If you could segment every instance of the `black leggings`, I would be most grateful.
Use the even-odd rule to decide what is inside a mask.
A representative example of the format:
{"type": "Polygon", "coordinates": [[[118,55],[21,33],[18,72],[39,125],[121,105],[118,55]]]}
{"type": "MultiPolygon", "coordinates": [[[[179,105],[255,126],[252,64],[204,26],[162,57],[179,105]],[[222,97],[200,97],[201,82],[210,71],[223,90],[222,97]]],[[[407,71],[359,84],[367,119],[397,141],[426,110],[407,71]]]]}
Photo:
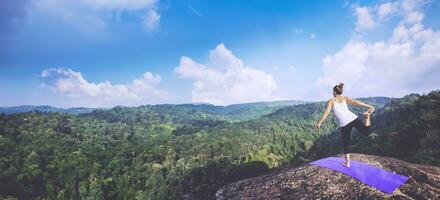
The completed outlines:
{"type": "Polygon", "coordinates": [[[343,151],[346,155],[347,154],[350,152],[349,149],[349,145],[351,137],[351,131],[354,126],[358,131],[364,135],[368,136],[370,133],[370,126],[366,126],[359,118],[357,118],[348,124],[342,127],[341,128],[341,133],[343,145],[343,151]]]}

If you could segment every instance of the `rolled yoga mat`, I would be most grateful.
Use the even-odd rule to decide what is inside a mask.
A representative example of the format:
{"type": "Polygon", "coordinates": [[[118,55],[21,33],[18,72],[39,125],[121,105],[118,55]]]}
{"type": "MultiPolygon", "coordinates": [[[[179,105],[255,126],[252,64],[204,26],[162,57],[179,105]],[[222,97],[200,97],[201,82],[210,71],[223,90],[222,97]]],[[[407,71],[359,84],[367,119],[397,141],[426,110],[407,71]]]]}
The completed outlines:
{"type": "Polygon", "coordinates": [[[385,170],[384,169],[356,161],[350,161],[351,166],[349,168],[341,164],[346,160],[344,158],[338,157],[329,157],[327,158],[321,159],[310,163],[310,164],[335,170],[354,178],[358,180],[363,183],[373,187],[386,193],[391,193],[407,181],[408,177],[385,170]]]}

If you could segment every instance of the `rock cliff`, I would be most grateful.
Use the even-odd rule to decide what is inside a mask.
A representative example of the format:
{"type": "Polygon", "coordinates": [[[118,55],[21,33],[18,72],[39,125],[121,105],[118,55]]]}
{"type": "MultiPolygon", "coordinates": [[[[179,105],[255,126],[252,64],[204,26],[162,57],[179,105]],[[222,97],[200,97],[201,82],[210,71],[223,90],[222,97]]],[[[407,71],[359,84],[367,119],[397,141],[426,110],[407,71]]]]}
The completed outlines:
{"type": "Polygon", "coordinates": [[[363,162],[410,177],[409,180],[392,194],[387,194],[343,174],[326,168],[310,165],[305,165],[258,177],[242,180],[225,186],[216,192],[216,198],[220,200],[227,199],[440,199],[440,167],[413,164],[394,158],[360,154],[352,154],[352,159],[363,162]]]}

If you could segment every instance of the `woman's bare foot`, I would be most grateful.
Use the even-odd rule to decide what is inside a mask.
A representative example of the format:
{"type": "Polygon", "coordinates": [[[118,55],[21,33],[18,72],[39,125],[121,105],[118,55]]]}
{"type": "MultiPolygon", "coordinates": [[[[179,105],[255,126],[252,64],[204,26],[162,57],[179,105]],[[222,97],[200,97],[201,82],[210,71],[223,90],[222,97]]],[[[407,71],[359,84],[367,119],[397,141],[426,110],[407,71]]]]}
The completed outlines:
{"type": "Polygon", "coordinates": [[[371,108],[369,109],[365,112],[362,114],[366,117],[370,117],[373,112],[374,112],[374,108],[371,108]]]}
{"type": "Polygon", "coordinates": [[[364,117],[368,117],[366,118],[370,117],[373,112],[374,111],[369,110],[363,113],[364,117]]]}
{"type": "Polygon", "coordinates": [[[365,126],[370,126],[371,124],[371,115],[374,110],[369,109],[367,112],[363,113],[365,120],[365,126]]]}
{"type": "Polygon", "coordinates": [[[346,162],[344,162],[341,164],[347,167],[350,167],[350,162],[345,161],[346,162]]]}

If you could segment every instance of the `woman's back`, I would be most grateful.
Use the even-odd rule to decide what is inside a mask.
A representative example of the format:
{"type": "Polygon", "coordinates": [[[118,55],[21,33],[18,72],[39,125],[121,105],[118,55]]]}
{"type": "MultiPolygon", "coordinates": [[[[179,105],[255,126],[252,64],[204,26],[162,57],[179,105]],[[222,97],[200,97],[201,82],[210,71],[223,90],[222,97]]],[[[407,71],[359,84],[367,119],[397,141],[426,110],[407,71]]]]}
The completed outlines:
{"type": "Polygon", "coordinates": [[[344,97],[340,96],[340,98],[335,97],[335,98],[332,99],[333,103],[333,108],[332,108],[338,120],[341,127],[346,125],[357,118],[357,116],[348,109],[348,106],[344,97]],[[342,102],[340,101],[342,98],[342,102]]]}

